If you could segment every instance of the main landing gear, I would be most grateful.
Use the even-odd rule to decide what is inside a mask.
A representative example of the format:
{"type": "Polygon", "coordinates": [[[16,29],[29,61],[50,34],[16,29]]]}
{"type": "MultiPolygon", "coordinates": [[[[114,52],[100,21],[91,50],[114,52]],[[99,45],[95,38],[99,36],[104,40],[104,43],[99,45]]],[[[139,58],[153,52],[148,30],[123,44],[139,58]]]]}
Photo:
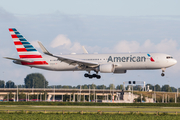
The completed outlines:
{"type": "Polygon", "coordinates": [[[162,71],[161,76],[164,77],[165,76],[164,71],[165,73],[165,68],[162,68],[162,71]]]}
{"type": "Polygon", "coordinates": [[[90,79],[95,78],[100,79],[102,77],[100,75],[96,74],[91,74],[93,75],[86,73],[85,72],[84,77],[89,77],[90,79]]]}

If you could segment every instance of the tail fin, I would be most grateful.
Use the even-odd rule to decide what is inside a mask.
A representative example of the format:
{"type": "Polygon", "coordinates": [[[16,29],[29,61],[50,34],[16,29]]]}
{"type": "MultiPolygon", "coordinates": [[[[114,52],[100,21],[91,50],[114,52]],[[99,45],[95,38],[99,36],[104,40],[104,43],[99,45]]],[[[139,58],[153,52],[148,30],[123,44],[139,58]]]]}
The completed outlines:
{"type": "Polygon", "coordinates": [[[20,58],[30,59],[33,58],[33,59],[36,58],[42,58],[41,52],[40,54],[25,38],[14,28],[9,28],[9,31],[11,35],[13,40],[18,53],[20,58]]]}

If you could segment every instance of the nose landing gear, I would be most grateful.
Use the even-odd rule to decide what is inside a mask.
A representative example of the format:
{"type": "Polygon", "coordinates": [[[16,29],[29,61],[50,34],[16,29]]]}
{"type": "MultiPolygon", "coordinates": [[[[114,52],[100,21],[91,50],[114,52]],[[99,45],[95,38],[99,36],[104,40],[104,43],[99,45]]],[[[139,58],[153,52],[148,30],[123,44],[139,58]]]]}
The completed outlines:
{"type": "Polygon", "coordinates": [[[161,76],[164,77],[166,75],[163,73],[161,73],[161,76]]]}
{"type": "Polygon", "coordinates": [[[164,71],[165,73],[165,68],[162,68],[162,71],[161,76],[164,77],[165,76],[164,71]]]}

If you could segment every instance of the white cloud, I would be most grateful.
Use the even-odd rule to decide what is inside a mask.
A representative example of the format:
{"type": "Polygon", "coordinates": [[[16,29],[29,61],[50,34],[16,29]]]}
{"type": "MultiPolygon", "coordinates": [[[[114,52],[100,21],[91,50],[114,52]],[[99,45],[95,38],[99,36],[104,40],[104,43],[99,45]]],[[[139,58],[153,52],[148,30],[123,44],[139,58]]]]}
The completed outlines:
{"type": "Polygon", "coordinates": [[[119,42],[118,43],[114,48],[115,51],[118,52],[136,52],[139,48],[140,47],[138,42],[134,41],[128,41],[124,40],[119,42]]]}
{"type": "Polygon", "coordinates": [[[70,51],[74,52],[78,52],[82,53],[83,52],[82,45],[80,43],[77,42],[73,43],[73,44],[70,49],[70,51]]]}
{"type": "Polygon", "coordinates": [[[57,48],[62,50],[66,52],[65,53],[69,52],[70,53],[75,52],[76,53],[80,52],[81,54],[83,52],[82,47],[82,45],[80,43],[76,42],[72,43],[70,39],[68,38],[67,37],[67,36],[61,34],[57,36],[51,43],[51,47],[53,48],[57,48]]]}
{"type": "Polygon", "coordinates": [[[71,44],[70,38],[69,40],[65,35],[61,34],[57,36],[51,43],[51,47],[54,48],[59,47],[57,46],[62,46],[69,47],[71,44]]]}
{"type": "Polygon", "coordinates": [[[170,40],[164,39],[166,40],[162,40],[159,44],[155,45],[157,51],[160,52],[169,52],[169,53],[177,51],[177,42],[176,41],[171,39],[172,40],[170,40]]]}
{"type": "Polygon", "coordinates": [[[117,52],[130,52],[128,51],[133,52],[157,52],[166,53],[170,53],[172,54],[178,50],[178,45],[176,41],[171,39],[170,40],[166,39],[163,40],[162,40],[157,44],[154,43],[150,40],[146,40],[141,46],[139,42],[133,41],[128,41],[124,40],[117,43],[119,44],[115,45],[113,50],[117,52]]]}

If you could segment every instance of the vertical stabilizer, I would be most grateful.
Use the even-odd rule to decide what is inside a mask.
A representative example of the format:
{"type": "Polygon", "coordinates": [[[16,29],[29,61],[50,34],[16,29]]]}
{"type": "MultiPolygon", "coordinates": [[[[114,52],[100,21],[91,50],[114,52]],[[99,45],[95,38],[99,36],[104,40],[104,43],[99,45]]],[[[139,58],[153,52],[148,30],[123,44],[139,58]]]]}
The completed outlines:
{"type": "Polygon", "coordinates": [[[9,31],[10,33],[16,48],[20,58],[25,58],[29,59],[34,58],[32,59],[37,58],[42,58],[41,52],[40,54],[25,38],[14,28],[9,28],[9,31]]]}
{"type": "MultiPolygon", "coordinates": [[[[48,65],[48,64],[43,58],[41,54],[41,53],[38,52],[31,44],[31,43],[26,40],[25,37],[24,37],[14,28],[9,28],[9,31],[13,40],[15,46],[20,58],[19,60],[17,58],[16,61],[19,61],[20,61],[22,65],[34,66],[37,65],[48,65]]],[[[6,58],[9,59],[13,59],[11,58],[6,58]]]]}

